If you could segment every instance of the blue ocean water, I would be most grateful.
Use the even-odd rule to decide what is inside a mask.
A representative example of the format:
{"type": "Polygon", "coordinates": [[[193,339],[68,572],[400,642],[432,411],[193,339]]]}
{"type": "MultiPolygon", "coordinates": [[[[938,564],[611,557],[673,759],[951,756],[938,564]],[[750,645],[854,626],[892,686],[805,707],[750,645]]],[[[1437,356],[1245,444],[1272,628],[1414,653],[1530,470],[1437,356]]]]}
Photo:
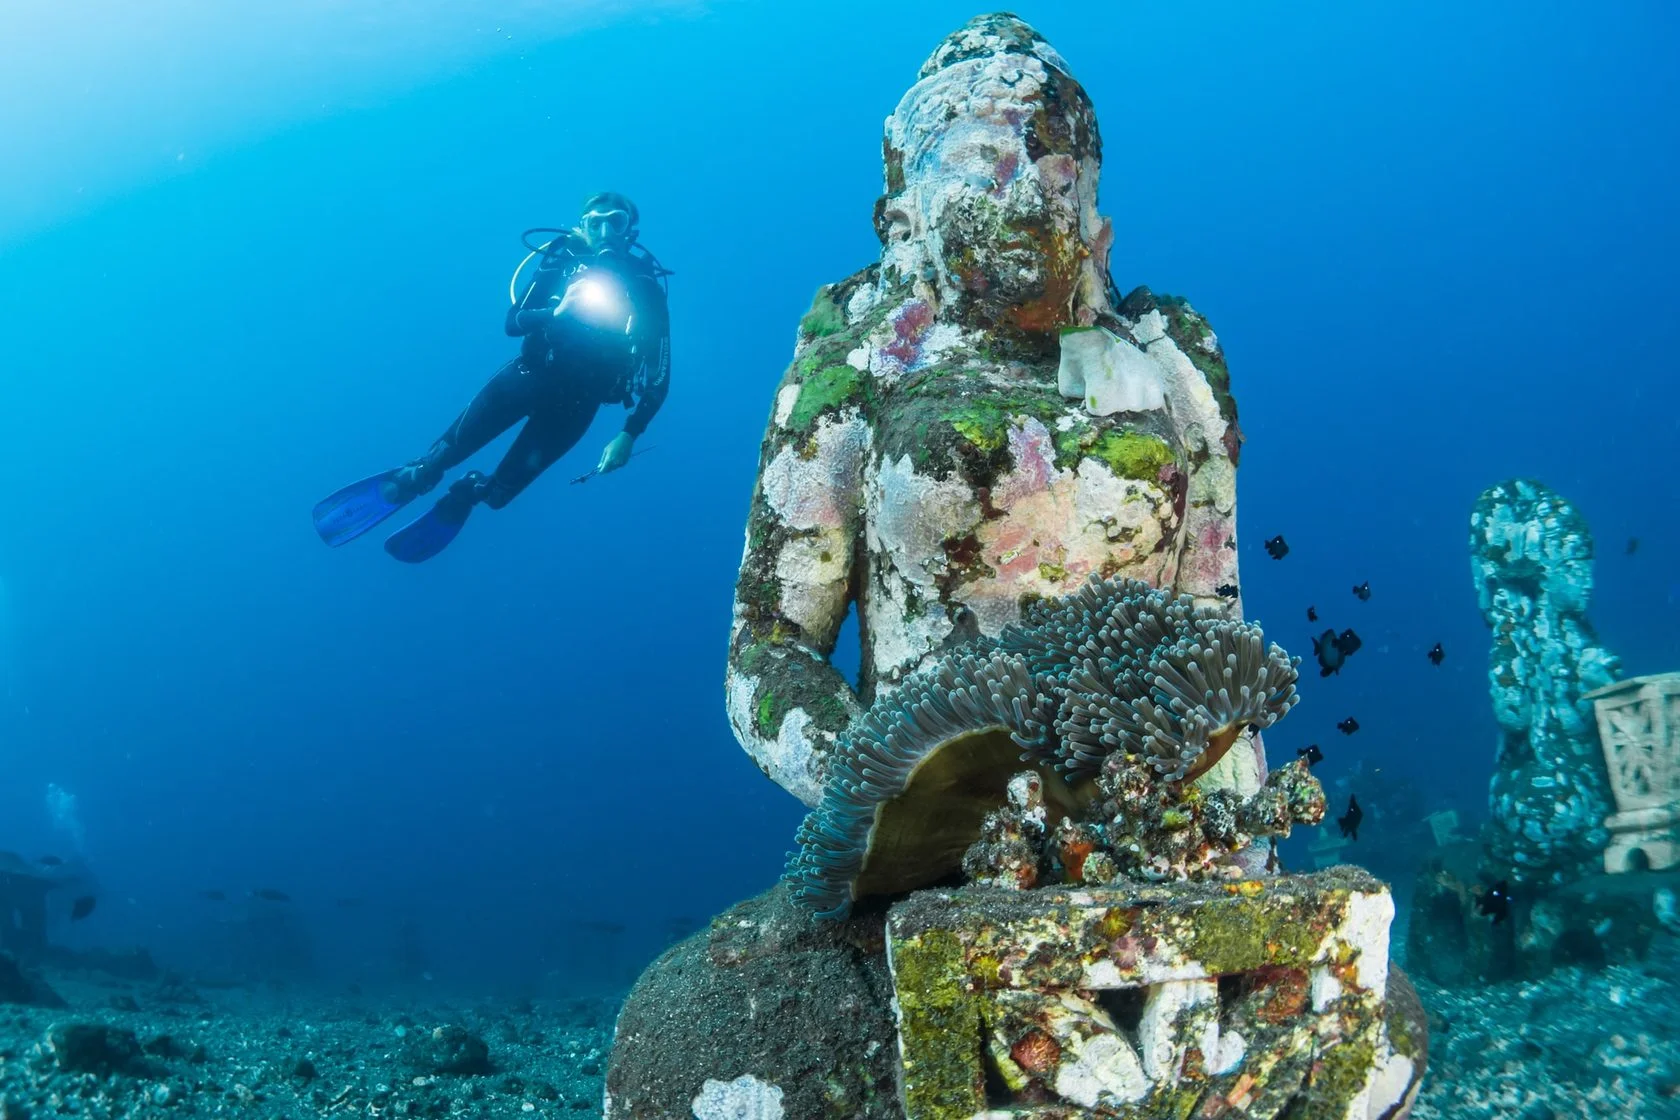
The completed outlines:
{"type": "MultiPolygon", "coordinates": [[[[406,953],[455,990],[620,987],[671,937],[774,880],[802,811],[734,745],[721,700],[731,597],[763,424],[811,293],[874,259],[881,126],[931,47],[977,9],[948,2],[811,7],[756,2],[650,5],[634,14],[513,4],[492,16],[441,1],[405,16],[312,3],[249,22],[182,1],[130,28],[114,3],[88,35],[46,3],[0,13],[0,148],[21,156],[0,184],[0,475],[9,484],[0,543],[0,848],[79,857],[98,879],[97,913],[54,937],[77,946],[144,944],[166,961],[224,945],[226,907],[197,893],[282,889],[324,976],[378,978],[406,953]],[[569,223],[585,195],[605,187],[638,201],[645,241],[672,270],[673,390],[629,470],[574,487],[621,420],[607,408],[579,448],[506,511],[480,513],[448,553],[416,569],[393,564],[372,541],[329,552],[309,529],[309,506],[335,486],[418,455],[512,349],[500,325],[522,228],[569,223]]],[[[1044,4],[1017,7],[1067,58],[1095,101],[1106,139],[1102,208],[1116,219],[1115,281],[1188,296],[1220,333],[1248,440],[1239,476],[1245,604],[1291,652],[1311,655],[1305,607],[1362,633],[1366,648],[1344,676],[1303,684],[1305,702],[1272,737],[1274,762],[1320,741],[1328,780],[1358,761],[1414,783],[1470,820],[1482,811],[1495,734],[1466,549],[1468,510],[1482,488],[1516,474],[1540,478],[1583,509],[1600,542],[1594,623],[1630,674],[1680,668],[1680,390],[1676,386],[1677,13],[1662,3],[1611,4],[1584,23],[1568,8],[1513,4],[1044,4]],[[1277,562],[1260,545],[1276,532],[1293,548],[1277,562]]]]}

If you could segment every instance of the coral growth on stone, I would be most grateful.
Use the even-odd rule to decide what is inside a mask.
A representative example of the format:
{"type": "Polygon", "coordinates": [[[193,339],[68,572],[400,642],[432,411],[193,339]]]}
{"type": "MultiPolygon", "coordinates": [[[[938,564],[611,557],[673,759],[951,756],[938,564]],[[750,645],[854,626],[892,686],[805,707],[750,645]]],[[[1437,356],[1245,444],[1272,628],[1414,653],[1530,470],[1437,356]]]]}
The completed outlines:
{"type": "Polygon", "coordinates": [[[1519,882],[1558,885],[1596,866],[1608,837],[1603,822],[1613,806],[1591,703],[1582,696],[1619,678],[1619,661],[1599,645],[1586,613],[1592,590],[1593,540],[1583,517],[1571,503],[1537,482],[1514,479],[1488,489],[1478,498],[1471,516],[1470,551],[1478,604],[1493,635],[1489,672],[1490,693],[1501,732],[1497,767],[1490,786],[1489,870],[1519,882]]]}
{"type": "Polygon", "coordinates": [[[1123,871],[1148,879],[1200,877],[1258,836],[1287,832],[1292,822],[1322,819],[1323,794],[1303,766],[1284,767],[1248,800],[1229,790],[1206,791],[1193,784],[1248,728],[1269,726],[1295,703],[1296,662],[1275,646],[1264,648],[1258,627],[1217,617],[1185,596],[1172,596],[1133,579],[1097,580],[1066,600],[1040,606],[995,641],[980,639],[913,676],[874,704],[842,738],[822,801],[801,825],[788,873],[796,900],[825,917],[843,916],[855,898],[915,889],[948,877],[961,867],[978,881],[1036,886],[1046,865],[1057,868],[1063,881],[1106,880],[1123,871]],[[1045,816],[1051,805],[1066,825],[1051,830],[1045,816]]]}

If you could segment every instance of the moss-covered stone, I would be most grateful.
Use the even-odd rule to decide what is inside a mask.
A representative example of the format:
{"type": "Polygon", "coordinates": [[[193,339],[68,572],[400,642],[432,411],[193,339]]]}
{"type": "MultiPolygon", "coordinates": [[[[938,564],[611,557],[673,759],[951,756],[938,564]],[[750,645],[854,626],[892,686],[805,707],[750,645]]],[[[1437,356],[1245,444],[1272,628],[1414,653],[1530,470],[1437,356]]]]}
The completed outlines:
{"type": "Polygon", "coordinates": [[[1341,921],[1345,907],[1339,901],[1321,900],[1315,905],[1304,904],[1301,898],[1273,890],[1256,896],[1239,895],[1223,905],[1204,907],[1182,930],[1187,953],[1214,973],[1238,972],[1253,967],[1253,962],[1264,959],[1281,966],[1306,967],[1322,943],[1327,929],[1341,921]]]}
{"type": "Polygon", "coordinates": [[[1290,1120],[1344,1120],[1349,1104],[1356,1098],[1370,1078],[1376,1055],[1374,1040],[1363,1034],[1334,1043],[1318,1052],[1302,1091],[1296,1096],[1288,1114],[1290,1120]]]}
{"type": "Polygon", "coordinates": [[[1106,463],[1117,476],[1154,482],[1158,480],[1162,469],[1176,464],[1177,457],[1172,447],[1164,440],[1157,436],[1140,432],[1111,429],[1100,434],[1092,449],[1092,454],[1106,463]]]}
{"type": "Polygon", "coordinates": [[[984,1109],[986,1103],[981,1044],[981,1012],[970,985],[962,943],[949,931],[931,928],[920,936],[895,942],[890,958],[900,1017],[900,1035],[906,1057],[902,1073],[903,1093],[907,1114],[921,1120],[966,1120],[984,1109]]]}
{"type": "Polygon", "coordinates": [[[846,329],[847,323],[843,307],[834,299],[834,287],[825,286],[816,295],[810,308],[802,319],[798,328],[801,336],[806,339],[822,338],[837,334],[846,329]]]}
{"type": "MultiPolygon", "coordinates": [[[[907,1088],[919,1063],[926,1072],[933,1111],[909,1110],[909,1116],[972,1116],[977,1110],[975,1085],[991,1073],[994,1110],[1012,1101],[1028,1108],[1024,1115],[1080,1115],[1125,1120],[1231,1114],[1301,1117],[1341,1116],[1372,1074],[1383,1014],[1372,995],[1344,983],[1344,994],[1323,1014],[1310,1010],[1309,975],[1332,927],[1345,930],[1351,893],[1381,891],[1382,885],[1354,867],[1324,872],[1233,884],[1185,884],[1029,891],[977,887],[921,892],[894,906],[887,921],[899,1006],[914,1010],[903,1038],[907,1088]],[[1187,976],[1234,978],[1240,989],[1222,994],[1217,1014],[1246,1040],[1243,1060],[1222,1074],[1209,1075],[1206,1057],[1191,1047],[1179,1076],[1162,1080],[1141,1100],[1069,1113],[1042,1072],[1027,1080],[1007,1064],[1041,1030],[1066,1044],[1062,992],[1088,999],[1092,985],[1132,988],[1187,976]],[[906,985],[928,985],[924,992],[906,992],[906,985]]],[[[1197,1038],[1196,1018],[1214,1011],[1185,1006],[1171,1035],[1197,1038]]],[[[1409,1038],[1401,1050],[1420,1064],[1425,1056],[1409,1038]]],[[[1031,1047],[1039,1056],[1025,1065],[1041,1071],[1044,1047],[1031,1047]]],[[[1354,955],[1334,955],[1350,971],[1354,955]]]]}
{"type": "Polygon", "coordinates": [[[804,651],[788,648],[800,635],[794,627],[784,630],[772,625],[764,636],[754,641],[749,630],[731,659],[734,668],[755,682],[753,705],[754,726],[761,737],[774,739],[789,711],[803,709],[815,728],[836,734],[850,724],[853,714],[846,701],[849,690],[843,677],[832,666],[816,666],[804,651]]]}
{"type": "Polygon", "coordinates": [[[800,391],[788,420],[788,427],[795,432],[808,431],[820,415],[837,410],[859,400],[864,382],[864,375],[849,365],[841,363],[814,368],[800,381],[800,391]]]}

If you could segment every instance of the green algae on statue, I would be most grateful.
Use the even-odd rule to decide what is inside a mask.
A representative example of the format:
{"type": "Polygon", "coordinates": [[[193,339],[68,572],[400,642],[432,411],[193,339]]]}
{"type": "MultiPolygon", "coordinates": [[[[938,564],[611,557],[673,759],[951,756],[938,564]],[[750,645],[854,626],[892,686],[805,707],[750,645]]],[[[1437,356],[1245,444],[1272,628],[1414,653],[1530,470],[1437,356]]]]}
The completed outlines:
{"type": "MultiPolygon", "coordinates": [[[[1027,25],[1007,16],[974,19],[935,50],[885,125],[883,194],[873,216],[882,247],[880,261],[820,291],[799,326],[795,351],[770,410],[737,588],[727,681],[728,711],[738,740],[766,773],[809,805],[817,803],[837,736],[863,707],[956,641],[997,634],[1035,600],[1070,594],[1093,577],[1130,576],[1240,618],[1241,600],[1216,593],[1237,581],[1234,472],[1241,439],[1218,338],[1187,302],[1138,290],[1122,300],[1110,277],[1115,226],[1095,208],[1102,149],[1094,109],[1064,59],[1027,25]],[[1134,410],[1095,410],[1063,374],[1063,335],[1094,331],[1128,371],[1134,410]],[[864,649],[857,691],[830,661],[842,623],[855,606],[864,649]]],[[[1237,780],[1250,792],[1264,775],[1257,748],[1237,780]]]]}

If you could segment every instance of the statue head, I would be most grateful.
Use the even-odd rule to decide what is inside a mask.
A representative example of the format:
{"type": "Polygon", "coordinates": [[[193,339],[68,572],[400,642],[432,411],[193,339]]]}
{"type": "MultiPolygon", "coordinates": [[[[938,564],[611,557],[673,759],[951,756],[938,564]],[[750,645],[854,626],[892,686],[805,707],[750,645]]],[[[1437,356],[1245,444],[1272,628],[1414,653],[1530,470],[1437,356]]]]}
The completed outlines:
{"type": "Polygon", "coordinates": [[[978,328],[1048,331],[1070,324],[1088,325],[1107,304],[1107,257],[1113,231],[1095,209],[1101,147],[1093,105],[1058,53],[1029,26],[1009,14],[979,16],[951,35],[933,52],[887,122],[884,142],[885,194],[876,205],[876,227],[883,243],[883,277],[886,282],[910,281],[935,307],[938,318],[978,328]]]}

